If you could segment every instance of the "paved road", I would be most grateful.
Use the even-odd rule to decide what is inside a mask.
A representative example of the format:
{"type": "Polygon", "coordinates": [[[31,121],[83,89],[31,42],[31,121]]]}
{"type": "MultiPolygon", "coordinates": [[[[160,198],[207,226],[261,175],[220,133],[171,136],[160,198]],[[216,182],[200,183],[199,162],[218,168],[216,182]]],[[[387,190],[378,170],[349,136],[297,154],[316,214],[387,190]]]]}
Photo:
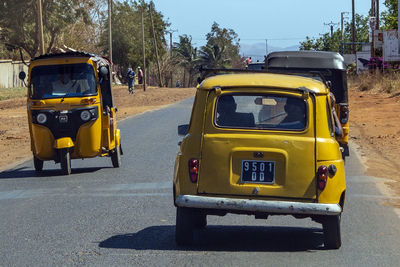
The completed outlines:
{"type": "Polygon", "coordinates": [[[119,125],[122,131],[124,154],[121,169],[111,169],[111,160],[107,158],[72,161],[73,173],[69,176],[59,176],[57,164],[46,162],[44,175],[35,176],[32,162],[27,162],[13,169],[0,173],[0,266],[94,265],[99,266],[182,266],[290,266],[397,266],[400,259],[400,220],[392,208],[380,204],[387,199],[375,186],[383,181],[372,177],[364,176],[357,157],[353,156],[347,162],[348,189],[346,206],[342,221],[343,247],[338,250],[324,250],[321,226],[308,219],[298,220],[288,216],[271,217],[267,220],[256,220],[250,216],[229,215],[224,217],[209,216],[209,227],[195,233],[197,246],[185,248],[177,247],[174,241],[175,209],[172,203],[172,176],[174,159],[178,146],[177,125],[189,121],[192,100],[188,100],[157,111],[150,112],[122,121],[119,125]]]}

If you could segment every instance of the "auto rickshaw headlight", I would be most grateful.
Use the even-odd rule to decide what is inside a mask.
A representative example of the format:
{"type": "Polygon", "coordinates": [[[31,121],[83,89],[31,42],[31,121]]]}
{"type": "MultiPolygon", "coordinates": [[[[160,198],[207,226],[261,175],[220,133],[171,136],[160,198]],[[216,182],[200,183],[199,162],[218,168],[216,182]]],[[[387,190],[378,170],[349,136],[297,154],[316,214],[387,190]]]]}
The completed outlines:
{"type": "Polygon", "coordinates": [[[37,122],[41,124],[42,124],[46,123],[47,119],[47,118],[46,114],[42,113],[39,113],[36,118],[37,122]]]}
{"type": "Polygon", "coordinates": [[[83,121],[87,121],[90,120],[91,116],[91,113],[87,110],[85,110],[81,112],[80,116],[83,121]]]}

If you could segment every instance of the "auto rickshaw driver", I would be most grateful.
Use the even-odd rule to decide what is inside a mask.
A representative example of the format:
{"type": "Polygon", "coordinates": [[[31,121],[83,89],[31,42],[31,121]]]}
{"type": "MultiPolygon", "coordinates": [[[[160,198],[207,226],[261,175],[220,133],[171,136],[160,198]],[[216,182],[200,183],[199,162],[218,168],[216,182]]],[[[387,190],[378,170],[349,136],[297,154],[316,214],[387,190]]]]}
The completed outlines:
{"type": "Polygon", "coordinates": [[[64,69],[60,69],[58,75],[58,79],[54,82],[52,83],[53,91],[54,92],[59,92],[64,93],[71,92],[75,93],[77,88],[77,82],[71,80],[70,75],[67,74],[64,69]]]}

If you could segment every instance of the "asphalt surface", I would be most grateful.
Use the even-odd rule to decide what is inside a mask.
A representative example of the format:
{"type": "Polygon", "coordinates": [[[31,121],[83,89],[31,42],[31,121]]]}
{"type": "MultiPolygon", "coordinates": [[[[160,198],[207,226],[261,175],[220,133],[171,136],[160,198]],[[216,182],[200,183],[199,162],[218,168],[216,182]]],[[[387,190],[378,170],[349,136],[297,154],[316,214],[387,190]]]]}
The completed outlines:
{"type": "Polygon", "coordinates": [[[207,228],[195,232],[195,247],[177,247],[174,240],[175,226],[175,210],[172,200],[172,180],[175,155],[178,149],[177,125],[189,122],[192,100],[187,100],[174,105],[127,119],[118,124],[121,129],[124,154],[121,168],[113,169],[109,158],[101,158],[72,161],[72,176],[59,175],[59,165],[46,161],[43,175],[37,176],[33,169],[33,163],[29,161],[14,168],[0,173],[0,266],[44,266],[57,265],[122,266],[336,266],[398,266],[400,258],[400,219],[391,207],[381,204],[388,198],[377,189],[376,184],[381,184],[384,180],[362,175],[362,165],[352,150],[346,166],[347,178],[347,198],[342,220],[342,247],[338,250],[325,250],[323,246],[322,226],[307,219],[295,219],[290,216],[273,216],[265,220],[258,220],[246,215],[209,216],[207,228]]]}

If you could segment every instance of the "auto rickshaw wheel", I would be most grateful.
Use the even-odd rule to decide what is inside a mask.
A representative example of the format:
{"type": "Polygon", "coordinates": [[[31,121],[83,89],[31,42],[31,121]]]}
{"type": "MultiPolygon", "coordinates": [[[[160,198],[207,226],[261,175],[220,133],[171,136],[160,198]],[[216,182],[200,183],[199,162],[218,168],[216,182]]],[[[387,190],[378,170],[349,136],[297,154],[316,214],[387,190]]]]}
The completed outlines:
{"type": "Polygon", "coordinates": [[[33,156],[34,166],[36,172],[41,172],[43,169],[43,162],[44,164],[43,160],[38,159],[36,156],[33,156]]]}
{"type": "Polygon", "coordinates": [[[121,165],[121,147],[119,146],[117,146],[111,156],[112,164],[114,168],[119,168],[121,165]]]}
{"type": "Polygon", "coordinates": [[[67,149],[62,149],[59,151],[60,155],[60,161],[62,174],[66,175],[70,175],[71,173],[71,164],[70,151],[67,149]]]}

